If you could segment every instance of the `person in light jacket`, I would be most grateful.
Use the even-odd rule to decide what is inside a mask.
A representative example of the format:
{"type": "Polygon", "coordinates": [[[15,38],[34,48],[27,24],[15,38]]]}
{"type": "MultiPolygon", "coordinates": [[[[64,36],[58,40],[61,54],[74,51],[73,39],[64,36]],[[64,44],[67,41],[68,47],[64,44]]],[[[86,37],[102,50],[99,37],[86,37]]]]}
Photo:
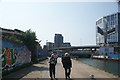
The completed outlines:
{"type": "Polygon", "coordinates": [[[55,68],[57,61],[55,54],[52,54],[50,59],[49,62],[49,69],[51,80],[52,80],[54,76],[55,79],[55,68]]]}

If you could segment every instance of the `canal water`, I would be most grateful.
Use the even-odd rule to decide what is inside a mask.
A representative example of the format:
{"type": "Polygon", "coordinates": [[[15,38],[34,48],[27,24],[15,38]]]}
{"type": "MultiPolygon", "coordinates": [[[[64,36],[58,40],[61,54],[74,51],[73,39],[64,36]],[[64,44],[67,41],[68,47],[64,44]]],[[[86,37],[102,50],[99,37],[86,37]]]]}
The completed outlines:
{"type": "Polygon", "coordinates": [[[96,67],[102,70],[106,70],[105,71],[116,75],[120,75],[120,62],[111,61],[103,60],[94,59],[86,58],[79,58],[78,60],[82,62],[90,65],[94,67],[96,67]]]}

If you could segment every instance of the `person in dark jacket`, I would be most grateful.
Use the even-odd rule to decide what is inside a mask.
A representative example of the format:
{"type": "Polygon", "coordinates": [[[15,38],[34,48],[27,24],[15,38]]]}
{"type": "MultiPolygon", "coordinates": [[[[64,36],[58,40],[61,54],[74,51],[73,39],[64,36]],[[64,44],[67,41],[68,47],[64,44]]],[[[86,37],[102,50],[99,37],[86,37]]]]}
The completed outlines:
{"type": "Polygon", "coordinates": [[[57,61],[56,56],[55,58],[55,54],[52,54],[50,59],[49,62],[49,69],[51,80],[53,79],[53,75],[55,79],[55,68],[57,61]]]}
{"type": "Polygon", "coordinates": [[[71,59],[68,53],[65,53],[64,57],[62,57],[62,63],[65,70],[65,75],[66,79],[69,78],[70,80],[70,76],[72,65],[71,59]]]}

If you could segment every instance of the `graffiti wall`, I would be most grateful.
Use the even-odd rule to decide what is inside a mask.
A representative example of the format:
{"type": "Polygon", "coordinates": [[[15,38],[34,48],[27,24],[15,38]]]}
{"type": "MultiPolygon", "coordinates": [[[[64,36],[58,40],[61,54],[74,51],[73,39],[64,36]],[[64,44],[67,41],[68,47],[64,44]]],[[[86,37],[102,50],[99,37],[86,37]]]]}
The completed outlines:
{"type": "MultiPolygon", "coordinates": [[[[0,48],[0,59],[2,62],[2,66],[1,67],[3,71],[6,70],[10,70],[16,67],[26,63],[30,63],[31,61],[31,53],[27,48],[26,46],[22,46],[22,45],[19,47],[16,46],[15,48],[11,47],[13,48],[3,48],[3,46],[1,50],[0,48]]],[[[13,44],[15,43],[10,43],[13,44]]]]}

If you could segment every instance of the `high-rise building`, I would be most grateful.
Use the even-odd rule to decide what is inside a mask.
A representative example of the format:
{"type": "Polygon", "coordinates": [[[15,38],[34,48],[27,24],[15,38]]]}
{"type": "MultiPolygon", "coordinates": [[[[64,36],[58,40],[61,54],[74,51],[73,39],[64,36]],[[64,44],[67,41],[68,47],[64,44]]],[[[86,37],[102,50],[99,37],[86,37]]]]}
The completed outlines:
{"type": "Polygon", "coordinates": [[[105,16],[101,18],[96,21],[97,32],[96,37],[96,44],[98,45],[102,45],[100,46],[107,44],[107,45],[120,46],[120,13],[119,12],[117,13],[105,16]]]}
{"type": "Polygon", "coordinates": [[[62,34],[55,34],[54,39],[54,46],[55,48],[60,47],[62,47],[63,42],[63,38],[62,34]]]}

